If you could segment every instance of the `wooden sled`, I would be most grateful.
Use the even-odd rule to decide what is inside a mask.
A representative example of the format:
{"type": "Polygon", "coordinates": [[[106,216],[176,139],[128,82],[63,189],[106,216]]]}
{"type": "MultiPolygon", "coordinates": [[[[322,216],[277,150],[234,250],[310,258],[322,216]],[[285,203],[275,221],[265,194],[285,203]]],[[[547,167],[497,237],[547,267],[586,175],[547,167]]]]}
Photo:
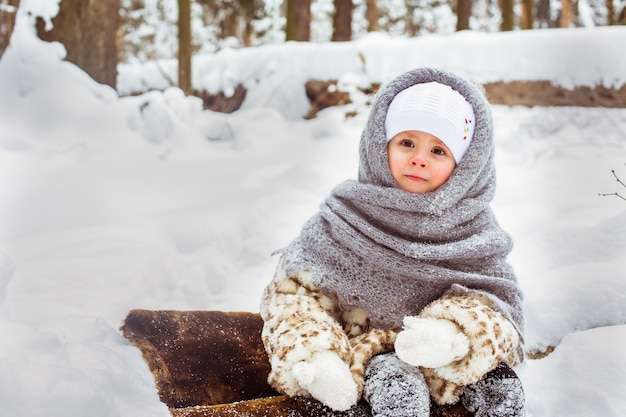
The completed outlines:
{"type": "MultiPolygon", "coordinates": [[[[139,349],[153,374],[161,401],[167,405],[173,417],[341,417],[371,417],[370,406],[363,400],[346,412],[335,412],[312,398],[281,396],[266,383],[270,368],[267,356],[261,341],[262,320],[258,314],[242,312],[200,311],[164,311],[132,310],[127,316],[121,329],[123,336],[139,349]]],[[[468,417],[473,415],[461,406],[441,407],[433,404],[430,417],[468,417]]]]}

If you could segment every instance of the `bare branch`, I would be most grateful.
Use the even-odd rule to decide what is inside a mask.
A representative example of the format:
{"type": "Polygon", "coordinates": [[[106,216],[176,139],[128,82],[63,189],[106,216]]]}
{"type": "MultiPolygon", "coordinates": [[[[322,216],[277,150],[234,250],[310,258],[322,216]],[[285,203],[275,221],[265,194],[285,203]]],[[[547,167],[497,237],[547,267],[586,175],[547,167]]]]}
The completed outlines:
{"type": "Polygon", "coordinates": [[[619,184],[620,184],[624,187],[626,188],[626,184],[623,183],[625,182],[622,182],[615,172],[615,170],[613,170],[611,171],[613,175],[619,184]]]}
{"type": "MultiPolygon", "coordinates": [[[[600,193],[597,195],[605,197],[606,196],[615,196],[620,198],[626,201],[626,197],[623,196],[616,192],[614,193],[600,193]]],[[[615,170],[612,170],[611,172],[619,184],[620,184],[625,188],[626,188],[626,184],[623,182],[621,180],[617,175],[615,172],[615,170]]]]}
{"type": "Polygon", "coordinates": [[[606,196],[616,196],[626,201],[626,198],[618,193],[600,193],[597,195],[605,197],[606,196]]]}

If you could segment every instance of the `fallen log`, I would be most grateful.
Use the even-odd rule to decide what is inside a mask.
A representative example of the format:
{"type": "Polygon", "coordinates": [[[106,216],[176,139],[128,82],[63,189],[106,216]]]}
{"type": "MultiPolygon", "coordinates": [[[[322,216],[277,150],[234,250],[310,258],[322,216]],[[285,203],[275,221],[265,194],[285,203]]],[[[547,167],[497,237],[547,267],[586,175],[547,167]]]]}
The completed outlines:
{"type": "MultiPolygon", "coordinates": [[[[121,329],[123,336],[139,349],[153,375],[161,401],[167,405],[173,417],[371,417],[370,406],[364,401],[360,401],[356,406],[345,412],[335,412],[314,399],[299,397],[293,398],[281,395],[272,389],[267,382],[270,365],[261,340],[262,321],[259,314],[243,312],[197,311],[166,311],[132,310],[127,316],[121,329]]],[[[443,407],[433,404],[430,417],[469,417],[473,415],[460,405],[443,407]]]]}

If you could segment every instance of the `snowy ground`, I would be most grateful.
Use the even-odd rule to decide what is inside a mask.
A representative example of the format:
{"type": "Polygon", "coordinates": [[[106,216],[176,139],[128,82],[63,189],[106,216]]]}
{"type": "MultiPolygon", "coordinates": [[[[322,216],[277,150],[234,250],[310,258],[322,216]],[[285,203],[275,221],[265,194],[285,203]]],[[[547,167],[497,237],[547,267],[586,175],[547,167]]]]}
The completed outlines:
{"type": "MultiPolygon", "coordinates": [[[[302,121],[306,106],[301,82],[308,68],[302,64],[290,79],[284,57],[298,58],[313,48],[324,65],[310,65],[310,74],[319,78],[319,70],[347,82],[384,81],[414,65],[434,65],[458,71],[479,81],[511,78],[510,56],[515,56],[516,79],[552,79],[564,85],[623,85],[626,74],[622,44],[626,29],[543,31],[508,34],[464,34],[409,40],[374,37],[341,46],[368,53],[369,71],[344,68],[335,44],[277,46],[206,58],[206,62],[219,62],[219,71],[208,77],[217,89],[244,82],[251,93],[243,109],[231,115],[203,112],[198,101],[184,98],[176,88],[121,100],[112,90],[94,83],[76,67],[62,61],[61,48],[35,40],[26,21],[20,21],[12,45],[0,62],[0,407],[3,416],[56,417],[168,416],[141,355],[117,331],[131,308],[257,311],[261,290],[271,278],[276,261],[269,253],[289,242],[335,184],[356,175],[358,139],[367,109],[359,106],[359,116],[345,121],[342,109],[327,109],[316,120],[302,121]],[[459,63],[458,44],[482,51],[478,64],[459,63]],[[552,51],[559,51],[561,71],[536,65],[552,51]],[[384,39],[395,47],[380,49],[384,39]],[[577,62],[570,73],[565,63],[577,62]],[[570,39],[579,40],[573,50],[570,39]]],[[[559,344],[546,359],[529,361],[520,368],[532,417],[622,416],[626,407],[626,357],[622,352],[626,341],[626,201],[597,193],[626,192],[611,175],[611,169],[626,180],[626,109],[514,108],[493,106],[497,137],[498,191],[493,206],[504,228],[512,234],[517,244],[511,257],[526,295],[527,347],[532,351],[559,344]]],[[[147,74],[127,68],[122,76],[131,85],[147,74]]],[[[209,67],[199,67],[197,73],[211,73],[209,67]]]]}

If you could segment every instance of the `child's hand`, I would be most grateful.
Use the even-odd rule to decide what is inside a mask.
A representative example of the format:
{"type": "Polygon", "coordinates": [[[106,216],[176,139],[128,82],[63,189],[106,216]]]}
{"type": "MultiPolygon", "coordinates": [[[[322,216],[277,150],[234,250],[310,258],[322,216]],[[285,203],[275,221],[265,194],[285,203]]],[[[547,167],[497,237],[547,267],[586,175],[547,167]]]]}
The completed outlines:
{"type": "Polygon", "coordinates": [[[465,356],[469,351],[469,340],[456,324],[446,319],[422,318],[407,316],[404,320],[404,330],[399,333],[395,342],[395,349],[399,358],[412,365],[430,368],[435,368],[446,365],[465,356]]]}
{"type": "Polygon", "coordinates": [[[310,360],[299,362],[293,366],[292,374],[302,388],[306,389],[312,396],[334,410],[339,411],[344,411],[355,405],[358,399],[358,392],[356,384],[353,379],[348,366],[335,352],[329,351],[323,351],[314,354],[310,360]]]}

